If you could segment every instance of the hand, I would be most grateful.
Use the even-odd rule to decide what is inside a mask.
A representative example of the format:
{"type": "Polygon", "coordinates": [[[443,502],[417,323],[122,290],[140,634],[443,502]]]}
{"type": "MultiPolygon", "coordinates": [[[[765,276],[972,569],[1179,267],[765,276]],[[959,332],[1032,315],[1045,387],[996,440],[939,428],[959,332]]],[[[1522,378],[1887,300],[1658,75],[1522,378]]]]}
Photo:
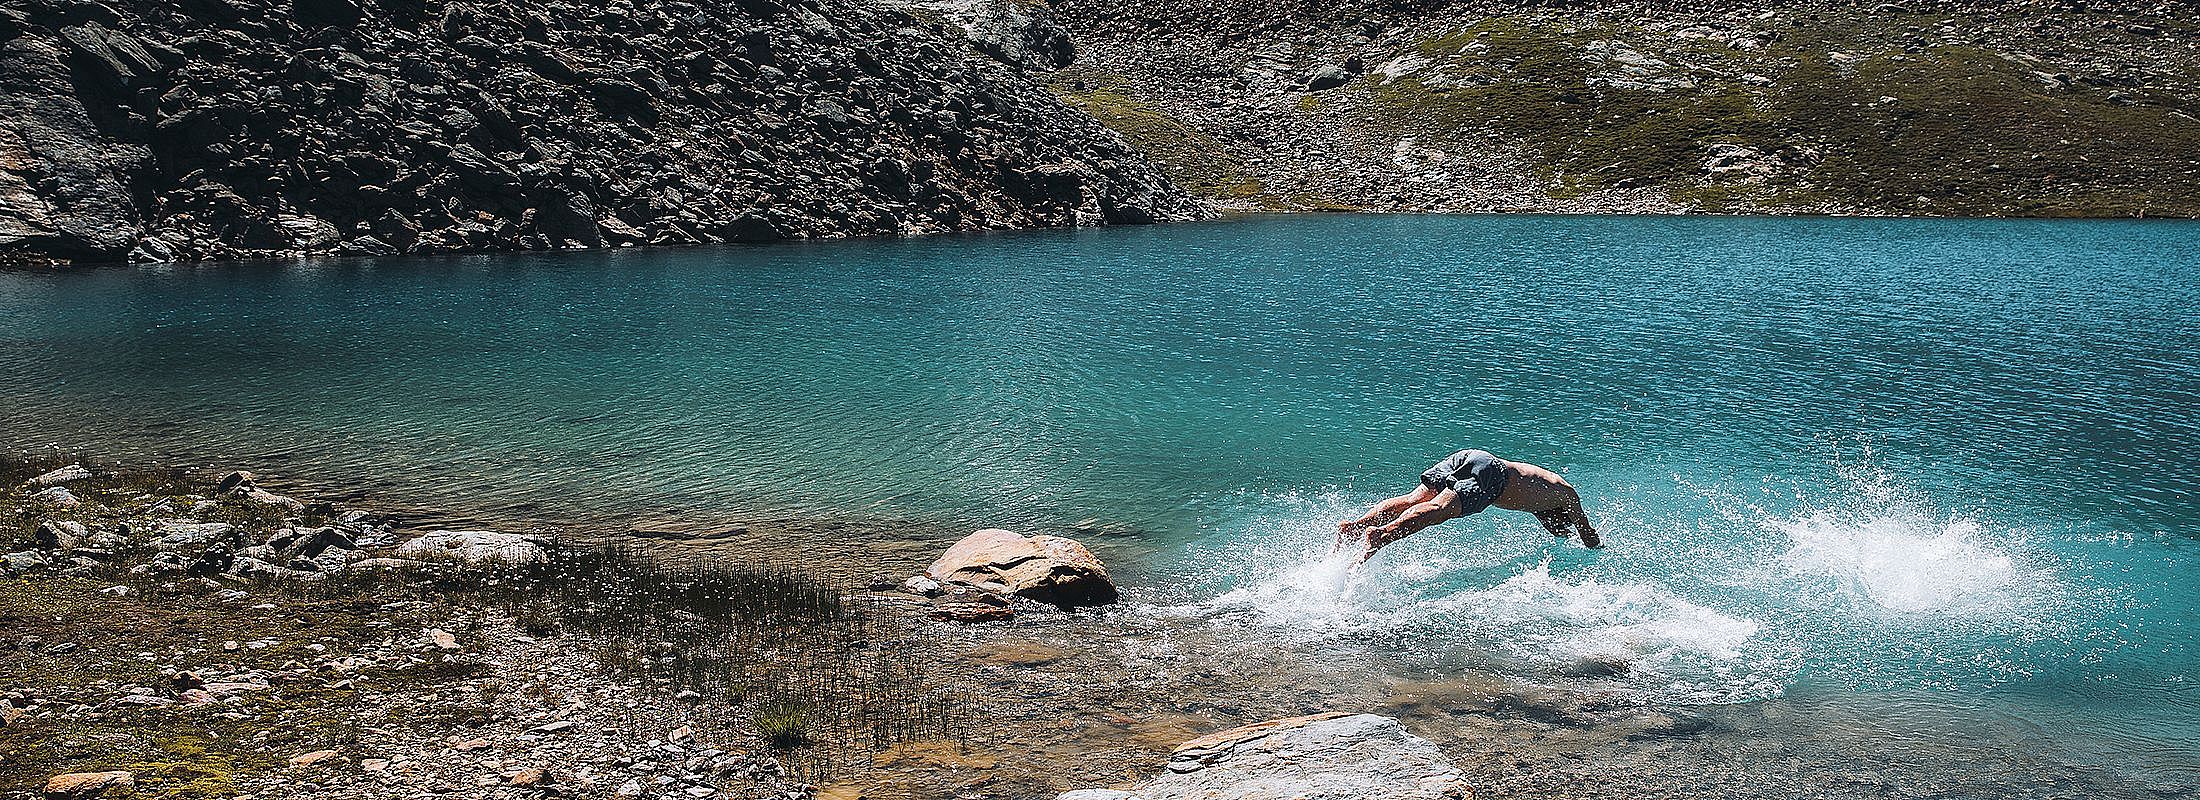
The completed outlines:
{"type": "Polygon", "coordinates": [[[1600,536],[1594,529],[1586,528],[1582,528],[1580,534],[1581,543],[1587,548],[1594,549],[1602,549],[1603,547],[1600,536]]]}

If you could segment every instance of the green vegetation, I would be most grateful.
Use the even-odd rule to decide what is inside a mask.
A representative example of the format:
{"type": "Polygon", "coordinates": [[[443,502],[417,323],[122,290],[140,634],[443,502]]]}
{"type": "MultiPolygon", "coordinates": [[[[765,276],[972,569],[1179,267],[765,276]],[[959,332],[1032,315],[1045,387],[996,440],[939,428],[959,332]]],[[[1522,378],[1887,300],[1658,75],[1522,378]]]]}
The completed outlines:
{"type": "Polygon", "coordinates": [[[1655,52],[1628,31],[1499,18],[1421,43],[1421,52],[1441,64],[1444,82],[1408,78],[1373,87],[1372,106],[1388,126],[1437,136],[1492,132],[1521,142],[1537,153],[1554,196],[1567,197],[1590,189],[1658,185],[1714,211],[1736,205],[1850,204],[1882,210],[1951,215],[2200,215],[2200,159],[2190,150],[2200,126],[2170,98],[2052,85],[2023,65],[1976,47],[1905,48],[1875,41],[1872,33],[1829,20],[1824,29],[1792,30],[1757,52],[1704,48],[1655,52]],[[1642,46],[1651,58],[1710,67],[1705,71],[1672,70],[1695,83],[1666,89],[1618,88],[1593,80],[1608,66],[1585,56],[1599,40],[1642,46]],[[1702,168],[1708,147],[1719,142],[1746,146],[1785,161],[1780,174],[1760,183],[1719,181],[1702,168]]]}
{"type": "Polygon", "coordinates": [[[1130,144],[1154,160],[1175,184],[1197,197],[1226,200],[1261,201],[1269,199],[1263,185],[1246,171],[1244,161],[1219,141],[1118,90],[1110,88],[1077,89],[1058,83],[1054,88],[1063,99],[1122,135],[1130,144]]]}
{"type": "Polygon", "coordinates": [[[776,700],[759,707],[754,716],[754,722],[766,742],[783,750],[809,743],[809,723],[810,705],[797,700],[776,700]]]}

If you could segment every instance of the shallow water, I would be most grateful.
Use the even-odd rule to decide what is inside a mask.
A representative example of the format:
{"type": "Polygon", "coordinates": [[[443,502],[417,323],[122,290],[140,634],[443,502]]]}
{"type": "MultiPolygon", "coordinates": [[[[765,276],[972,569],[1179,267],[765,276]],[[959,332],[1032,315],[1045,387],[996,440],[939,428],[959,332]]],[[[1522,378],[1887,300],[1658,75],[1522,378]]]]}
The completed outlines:
{"type": "Polygon", "coordinates": [[[1950,784],[2011,795],[2037,759],[2104,776],[2095,790],[2189,795],[2200,780],[2194,561],[2200,470],[2200,225],[2173,223],[1762,219],[1339,216],[1262,219],[1160,228],[747,248],[0,275],[0,446],[61,443],[98,452],[245,465],[482,513],[601,522],[825,516],[953,530],[982,525],[1069,530],[1103,547],[1134,586],[1130,630],[1206,631],[1244,648],[1437,683],[1468,675],[1650,708],[1723,709],[1703,738],[1733,744],[1767,729],[1750,718],[1825,720],[1826,741],[1932,741],[2006,765],[2010,783],[1950,784]],[[1322,558],[1329,526],[1462,445],[1546,465],[1580,485],[1612,548],[1595,554],[1551,539],[1526,518],[1492,511],[1400,543],[1358,575],[1322,558]]]}

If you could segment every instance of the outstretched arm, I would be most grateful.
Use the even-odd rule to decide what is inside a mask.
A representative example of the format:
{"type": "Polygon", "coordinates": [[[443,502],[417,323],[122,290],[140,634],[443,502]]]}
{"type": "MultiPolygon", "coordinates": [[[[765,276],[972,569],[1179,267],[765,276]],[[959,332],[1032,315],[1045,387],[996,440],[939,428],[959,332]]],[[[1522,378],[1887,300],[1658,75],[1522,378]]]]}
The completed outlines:
{"type": "Polygon", "coordinates": [[[1566,510],[1577,530],[1584,546],[1592,548],[1602,548],[1600,536],[1588,519],[1577,492],[1571,492],[1566,510]]]}

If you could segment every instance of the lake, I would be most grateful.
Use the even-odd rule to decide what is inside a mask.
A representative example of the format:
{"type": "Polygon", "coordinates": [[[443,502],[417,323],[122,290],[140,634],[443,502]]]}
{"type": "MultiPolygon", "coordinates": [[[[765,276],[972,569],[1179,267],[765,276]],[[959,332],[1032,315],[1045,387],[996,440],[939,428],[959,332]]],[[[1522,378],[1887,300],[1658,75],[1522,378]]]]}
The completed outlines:
{"type": "MultiPolygon", "coordinates": [[[[1747,218],[1334,215],[1269,217],[1162,227],[751,247],[0,273],[0,445],[252,467],[494,517],[573,520],[615,529],[638,521],[820,518],[946,531],[988,526],[1067,532],[1098,546],[1127,581],[1137,624],[1213,631],[1315,661],[1370,657],[1396,675],[1479,673],[1665,708],[1717,709],[1705,739],[1818,735],[1884,754],[1927,739],[2003,766],[1921,765],[1974,781],[1865,790],[1890,796],[2055,795],[2032,778],[2080,793],[2186,797],[2200,791],[2199,635],[2200,473],[2200,223],[1747,218]],[[1331,525],[1470,445],[1558,470],[1580,488],[1610,547],[1595,553],[1552,539],[1527,517],[1492,510],[1407,539],[1356,575],[1321,557],[1331,525]],[[1847,722],[1816,734],[1758,727],[1770,708],[1847,722]]],[[[1807,778],[1769,794],[1811,796],[1830,784],[1807,778]]],[[[861,554],[865,540],[823,543],[861,554]]]]}

